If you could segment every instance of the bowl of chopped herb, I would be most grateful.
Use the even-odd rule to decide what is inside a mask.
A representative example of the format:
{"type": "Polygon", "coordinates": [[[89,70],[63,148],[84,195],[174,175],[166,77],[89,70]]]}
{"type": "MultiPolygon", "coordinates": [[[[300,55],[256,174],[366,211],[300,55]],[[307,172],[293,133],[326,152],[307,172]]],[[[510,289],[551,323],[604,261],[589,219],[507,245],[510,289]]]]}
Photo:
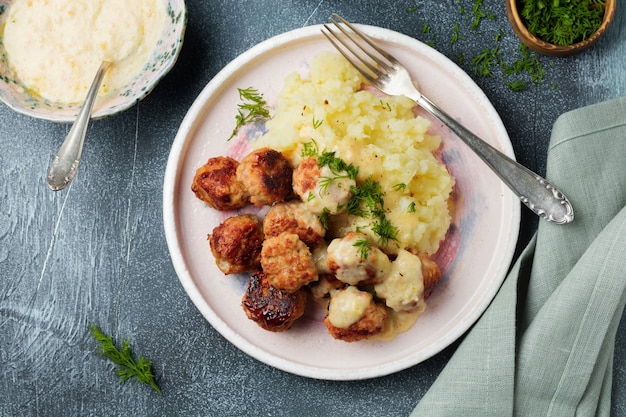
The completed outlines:
{"type": "Polygon", "coordinates": [[[506,5],[508,18],[514,31],[521,41],[530,48],[542,54],[550,56],[567,56],[583,51],[597,41],[606,30],[613,19],[617,1],[613,0],[507,0],[506,5]]]}

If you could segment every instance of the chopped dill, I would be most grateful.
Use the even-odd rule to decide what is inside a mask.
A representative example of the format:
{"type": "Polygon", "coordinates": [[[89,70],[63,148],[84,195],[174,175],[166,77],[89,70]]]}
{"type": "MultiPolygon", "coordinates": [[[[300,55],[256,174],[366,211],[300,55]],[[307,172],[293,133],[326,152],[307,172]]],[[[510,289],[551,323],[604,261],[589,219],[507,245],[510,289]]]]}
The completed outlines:
{"type": "Polygon", "coordinates": [[[523,91],[527,88],[527,84],[524,80],[520,79],[515,79],[517,80],[509,81],[505,81],[505,85],[510,89],[515,92],[518,92],[523,91]]]}
{"type": "Polygon", "coordinates": [[[356,179],[358,172],[358,168],[351,164],[347,164],[343,159],[336,157],[334,151],[325,151],[320,155],[318,157],[318,165],[321,169],[321,167],[328,166],[333,174],[340,178],[346,177],[356,181],[356,179]]]}
{"type": "Polygon", "coordinates": [[[372,217],[374,220],[371,226],[372,231],[378,236],[379,242],[382,247],[387,246],[389,240],[397,240],[397,236],[399,231],[387,218],[385,214],[383,194],[380,183],[374,181],[372,177],[368,177],[363,183],[352,188],[352,196],[346,206],[347,213],[361,217],[372,217]]]}
{"type": "Polygon", "coordinates": [[[483,8],[483,0],[473,0],[472,16],[473,18],[470,28],[477,29],[483,19],[487,18],[491,19],[495,19],[495,15],[487,13],[483,8]]]}
{"type": "Polygon", "coordinates": [[[358,252],[361,259],[364,260],[368,258],[372,244],[368,241],[364,239],[359,239],[352,245],[357,248],[358,248],[358,252]]]}
{"type": "Polygon", "coordinates": [[[520,44],[519,49],[522,55],[520,59],[509,65],[502,63],[502,69],[505,76],[505,84],[513,91],[522,91],[528,88],[527,82],[520,78],[518,78],[525,74],[532,84],[542,84],[545,76],[542,64],[538,58],[527,46],[520,44]],[[517,79],[511,80],[512,77],[518,77],[517,79]]]}
{"type": "Polygon", "coordinates": [[[349,178],[356,181],[356,179],[358,172],[358,167],[356,167],[352,164],[348,164],[342,159],[336,156],[335,151],[322,151],[320,154],[318,143],[312,139],[311,142],[307,142],[303,143],[303,149],[301,153],[301,157],[315,157],[320,168],[327,166],[329,167],[331,171],[336,177],[330,179],[345,178],[349,178]]]}
{"type": "Polygon", "coordinates": [[[323,210],[322,214],[319,217],[320,222],[321,222],[324,229],[328,229],[328,221],[330,214],[331,214],[329,209],[325,207],[323,210]]]}
{"type": "Polygon", "coordinates": [[[473,58],[472,63],[474,70],[474,75],[480,75],[486,77],[493,76],[492,68],[497,65],[501,63],[500,56],[501,53],[498,45],[494,49],[485,49],[478,55],[473,58]]]}
{"type": "MultiPolygon", "coordinates": [[[[362,184],[357,184],[358,167],[347,163],[336,155],[334,151],[319,151],[319,147],[315,139],[303,144],[302,157],[316,157],[318,166],[320,167],[328,166],[334,176],[320,178],[320,187],[322,191],[335,180],[341,178],[349,178],[355,181],[356,185],[351,186],[350,190],[352,195],[345,207],[348,214],[366,218],[370,217],[375,219],[371,227],[373,232],[377,235],[382,246],[386,246],[389,240],[397,240],[398,229],[386,218],[384,206],[383,192],[379,183],[369,176],[362,184]]],[[[326,212],[320,216],[320,221],[326,225],[330,213],[326,212]]],[[[307,197],[312,199],[312,192],[307,197]]]]}
{"type": "Polygon", "coordinates": [[[265,121],[271,117],[266,102],[258,91],[252,87],[247,88],[243,89],[238,88],[239,97],[242,103],[238,104],[238,113],[236,116],[236,125],[228,140],[233,138],[241,127],[249,123],[265,121]]]}
{"type": "Polygon", "coordinates": [[[416,211],[416,204],[414,201],[410,203],[408,207],[408,212],[411,213],[415,213],[416,211]]]}
{"type": "Polygon", "coordinates": [[[455,23],[453,30],[453,34],[451,39],[450,41],[450,45],[452,45],[456,43],[459,39],[463,39],[459,34],[459,24],[457,23],[455,23]]]}
{"type": "Polygon", "coordinates": [[[316,129],[320,127],[322,125],[323,121],[324,120],[316,120],[314,117],[312,122],[313,124],[313,128],[316,129]]]}
{"type": "Polygon", "coordinates": [[[384,214],[379,214],[378,218],[374,222],[372,226],[372,231],[378,236],[381,247],[387,246],[389,240],[397,240],[397,236],[399,231],[397,227],[396,227],[388,220],[384,214]]]}
{"type": "Polygon", "coordinates": [[[558,45],[568,45],[583,41],[592,35],[601,25],[605,10],[605,2],[601,0],[580,0],[576,1],[562,0],[543,1],[539,0],[521,0],[518,7],[519,12],[526,27],[531,33],[547,42],[558,45]]]}
{"type": "Polygon", "coordinates": [[[396,191],[403,193],[405,192],[407,185],[404,183],[397,183],[399,184],[395,184],[392,188],[396,191]]]}
{"type": "Polygon", "coordinates": [[[301,145],[303,145],[303,149],[301,153],[302,158],[313,157],[317,157],[319,153],[319,150],[317,142],[313,139],[312,138],[311,142],[306,142],[301,145]]]}

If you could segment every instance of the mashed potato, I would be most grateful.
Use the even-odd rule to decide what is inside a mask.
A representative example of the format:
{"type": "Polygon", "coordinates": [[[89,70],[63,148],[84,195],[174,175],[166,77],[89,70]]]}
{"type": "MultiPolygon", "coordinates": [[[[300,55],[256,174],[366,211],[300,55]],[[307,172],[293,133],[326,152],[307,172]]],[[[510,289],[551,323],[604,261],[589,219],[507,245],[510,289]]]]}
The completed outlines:
{"type": "MultiPolygon", "coordinates": [[[[359,167],[358,181],[364,181],[370,176],[382,186],[387,219],[398,229],[397,241],[390,240],[384,251],[396,254],[400,248],[408,248],[431,254],[437,250],[451,223],[448,201],[455,181],[434,154],[440,145],[440,137],[427,134],[430,122],[414,114],[415,103],[408,98],[383,96],[363,88],[364,78],[339,54],[329,52],[316,55],[312,61],[308,80],[297,73],[288,76],[278,99],[273,118],[266,123],[268,132],[253,144],[255,148],[268,147],[281,151],[297,166],[301,160],[302,143],[316,141],[320,151],[335,151],[336,156],[359,167]]],[[[331,233],[338,236],[357,228],[376,241],[376,237],[369,226],[372,219],[346,215],[342,215],[331,223],[331,233]]]]}

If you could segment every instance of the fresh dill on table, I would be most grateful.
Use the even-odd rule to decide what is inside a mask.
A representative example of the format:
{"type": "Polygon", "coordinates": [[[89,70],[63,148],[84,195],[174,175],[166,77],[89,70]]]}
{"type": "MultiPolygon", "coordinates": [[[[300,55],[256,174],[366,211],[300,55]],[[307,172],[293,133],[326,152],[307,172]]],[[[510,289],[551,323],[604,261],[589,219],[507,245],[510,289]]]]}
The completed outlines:
{"type": "MultiPolygon", "coordinates": [[[[467,62],[475,76],[486,77],[493,77],[497,74],[502,78],[504,85],[514,92],[520,92],[526,90],[533,84],[542,84],[546,75],[540,60],[534,52],[529,50],[525,45],[519,43],[519,55],[504,55],[501,46],[505,33],[502,29],[498,29],[494,36],[495,43],[475,53],[466,59],[466,54],[461,50],[456,51],[458,64],[463,66],[467,62]]],[[[479,27],[484,19],[495,20],[495,15],[486,9],[483,0],[455,0],[459,8],[459,22],[446,26],[446,30],[451,30],[449,45],[459,46],[464,41],[472,41],[479,37],[484,38],[484,32],[479,27]]],[[[428,22],[423,22],[421,32],[430,38],[423,41],[430,46],[435,48],[435,28],[428,22]]],[[[569,0],[559,0],[564,3],[569,0]]],[[[551,89],[555,89],[554,83],[551,89]]],[[[552,2],[557,0],[548,0],[552,2]]]]}
{"type": "Polygon", "coordinates": [[[132,353],[129,340],[123,339],[121,351],[118,349],[110,336],[104,333],[99,327],[93,325],[87,327],[90,331],[93,337],[99,344],[99,353],[107,358],[119,367],[114,371],[122,383],[123,383],[133,378],[143,384],[149,385],[162,396],[161,390],[155,381],[150,361],[141,355],[135,360],[132,353]]]}

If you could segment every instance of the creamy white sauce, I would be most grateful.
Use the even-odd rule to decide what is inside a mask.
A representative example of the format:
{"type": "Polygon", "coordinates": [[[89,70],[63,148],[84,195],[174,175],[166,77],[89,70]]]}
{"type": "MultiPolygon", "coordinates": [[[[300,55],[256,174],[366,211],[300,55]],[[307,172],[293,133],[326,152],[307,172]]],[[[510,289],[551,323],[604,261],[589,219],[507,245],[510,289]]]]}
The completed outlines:
{"type": "Polygon", "coordinates": [[[358,290],[354,285],[347,288],[333,292],[330,299],[328,319],[335,327],[342,328],[347,328],[363,317],[367,308],[372,301],[373,297],[370,293],[358,290]]]}
{"type": "Polygon", "coordinates": [[[106,60],[114,63],[105,77],[99,93],[104,94],[122,88],[132,80],[149,60],[164,27],[166,16],[165,3],[161,0],[16,0],[9,8],[4,31],[4,43],[10,66],[18,79],[23,85],[43,97],[55,102],[74,103],[84,100],[88,89],[102,61],[106,60]]]}
{"type": "Polygon", "coordinates": [[[304,202],[311,211],[315,213],[320,214],[327,210],[331,214],[336,214],[346,209],[345,207],[352,195],[351,188],[355,186],[356,182],[352,179],[343,176],[345,172],[339,174],[335,173],[326,165],[321,168],[320,177],[314,190],[304,202]]]}
{"type": "Polygon", "coordinates": [[[405,250],[400,250],[397,257],[391,264],[391,269],[388,275],[380,283],[376,284],[374,288],[377,296],[385,299],[386,306],[395,311],[402,312],[407,312],[424,309],[423,291],[424,293],[423,276],[421,269],[421,261],[419,257],[405,250]]]}
{"type": "Polygon", "coordinates": [[[387,310],[388,314],[381,332],[375,335],[370,336],[367,340],[374,341],[391,341],[399,334],[409,330],[415,323],[426,307],[426,305],[422,303],[420,308],[409,312],[398,312],[388,308],[387,310]]]}
{"type": "Polygon", "coordinates": [[[337,278],[343,282],[352,285],[356,285],[363,281],[371,279],[377,280],[386,276],[389,272],[391,268],[391,263],[387,255],[374,245],[372,245],[365,251],[367,256],[363,257],[363,253],[359,247],[358,242],[367,240],[367,236],[357,233],[350,233],[342,238],[335,239],[329,244],[327,252],[327,262],[336,264],[338,268],[334,271],[337,278]]]}

